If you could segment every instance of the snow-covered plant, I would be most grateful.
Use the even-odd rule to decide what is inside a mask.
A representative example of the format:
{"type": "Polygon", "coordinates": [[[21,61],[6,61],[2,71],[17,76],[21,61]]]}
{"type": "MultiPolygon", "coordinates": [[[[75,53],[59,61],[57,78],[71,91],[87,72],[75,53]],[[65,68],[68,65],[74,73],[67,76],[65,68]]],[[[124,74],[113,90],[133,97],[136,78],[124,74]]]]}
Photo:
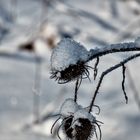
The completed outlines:
{"type": "Polygon", "coordinates": [[[100,140],[101,138],[101,132],[100,125],[97,123],[103,123],[101,122],[96,120],[95,116],[88,112],[88,108],[84,108],[80,105],[77,104],[73,99],[69,98],[70,99],[66,99],[62,105],[59,113],[59,117],[54,123],[51,129],[51,134],[55,125],[59,119],[62,119],[61,125],[59,127],[57,131],[57,135],[60,140],[61,140],[61,137],[59,135],[60,128],[62,127],[62,129],[67,138],[71,140],[90,140],[90,139],[94,134],[95,132],[96,137],[98,137],[97,134],[96,129],[96,125],[99,130],[100,136],[100,140]]]}
{"type": "Polygon", "coordinates": [[[60,139],[59,134],[59,130],[62,126],[64,132],[68,138],[68,139],[77,140],[89,140],[93,134],[97,135],[95,126],[97,126],[99,130],[100,134],[100,140],[101,138],[101,132],[100,125],[98,125],[96,118],[91,114],[93,106],[95,106],[95,100],[99,91],[99,89],[105,76],[114,70],[115,70],[121,67],[122,69],[122,85],[121,83],[123,93],[125,97],[126,103],[128,102],[128,98],[125,89],[125,81],[126,63],[130,61],[135,58],[140,57],[140,53],[138,53],[134,54],[123,60],[119,63],[115,65],[114,65],[103,72],[99,78],[93,97],[88,108],[82,108],[84,107],[78,105],[77,102],[77,92],[81,83],[83,78],[89,78],[89,73],[88,69],[91,68],[87,63],[92,60],[96,59],[96,61],[94,69],[94,79],[96,78],[97,74],[97,67],[100,59],[99,58],[103,56],[111,53],[136,51],[140,51],[140,37],[133,42],[126,43],[112,44],[103,48],[97,48],[87,51],[84,46],[71,39],[66,38],[61,41],[60,42],[53,51],[52,53],[51,60],[51,74],[52,72],[51,78],[55,78],[60,84],[65,83],[76,80],[75,93],[74,101],[73,99],[69,99],[64,102],[61,108],[60,113],[60,117],[56,121],[52,127],[53,128],[55,124],[60,118],[62,119],[62,123],[59,128],[58,131],[58,136],[60,139]]]}
{"type": "MultiPolygon", "coordinates": [[[[76,80],[75,94],[76,94],[77,94],[77,91],[82,81],[82,79],[89,78],[89,70],[87,69],[92,68],[87,64],[87,60],[89,56],[89,54],[87,50],[86,50],[84,46],[71,39],[67,38],[65,39],[64,39],[58,43],[57,47],[54,48],[51,57],[51,78],[55,78],[58,82],[59,84],[63,84],[68,82],[76,80]]],[[[75,102],[77,100],[77,96],[75,95],[75,102]]]]}

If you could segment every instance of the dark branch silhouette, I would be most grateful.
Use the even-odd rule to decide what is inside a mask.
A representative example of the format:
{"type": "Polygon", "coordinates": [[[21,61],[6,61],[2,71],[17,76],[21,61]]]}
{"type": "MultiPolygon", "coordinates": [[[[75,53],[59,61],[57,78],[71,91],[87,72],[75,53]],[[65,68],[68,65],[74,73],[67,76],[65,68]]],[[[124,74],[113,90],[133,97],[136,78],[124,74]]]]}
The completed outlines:
{"type": "Polygon", "coordinates": [[[125,89],[125,76],[126,68],[124,64],[122,64],[122,72],[123,76],[122,85],[122,89],[125,97],[126,103],[128,103],[128,99],[125,89]]]}
{"type": "Polygon", "coordinates": [[[124,43],[112,44],[107,46],[103,48],[99,48],[93,49],[90,50],[89,59],[88,57],[87,62],[93,60],[94,58],[101,57],[101,56],[113,53],[122,52],[138,51],[140,51],[140,44],[137,43],[137,40],[139,40],[139,38],[134,42],[124,43]]]}
{"type": "Polygon", "coordinates": [[[108,74],[114,70],[115,70],[128,62],[137,57],[140,57],[140,53],[136,53],[138,54],[135,54],[125,59],[119,63],[111,67],[102,73],[102,74],[97,85],[94,95],[91,102],[89,112],[93,111],[92,110],[92,106],[94,105],[95,99],[98,93],[100,87],[102,83],[104,76],[108,74]]]}

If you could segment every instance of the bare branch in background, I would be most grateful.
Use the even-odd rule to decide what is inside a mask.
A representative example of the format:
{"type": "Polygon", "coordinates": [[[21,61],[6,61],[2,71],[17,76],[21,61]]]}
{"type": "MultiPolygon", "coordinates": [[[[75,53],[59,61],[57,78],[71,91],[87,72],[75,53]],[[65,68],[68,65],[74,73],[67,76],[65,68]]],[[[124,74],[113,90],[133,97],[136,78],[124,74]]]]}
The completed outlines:
{"type": "Polygon", "coordinates": [[[118,18],[119,17],[118,6],[118,1],[114,0],[109,0],[110,4],[110,7],[113,18],[118,18]]]}
{"type": "Polygon", "coordinates": [[[18,15],[17,11],[18,7],[18,0],[10,0],[10,7],[11,17],[13,20],[17,20],[16,19],[18,15]]]}
{"type": "Polygon", "coordinates": [[[126,26],[122,28],[115,36],[115,41],[119,41],[133,37],[138,36],[139,35],[134,33],[137,31],[139,31],[140,32],[139,28],[140,22],[140,17],[136,17],[134,20],[130,21],[131,22],[126,25],[124,25],[126,26]]]}
{"type": "Polygon", "coordinates": [[[98,72],[98,67],[97,69],[99,62],[99,57],[97,57],[94,68],[94,81],[96,79],[98,72]]]}
{"type": "Polygon", "coordinates": [[[41,59],[35,56],[35,61],[36,59],[35,64],[35,77],[33,87],[33,114],[35,119],[38,120],[39,120],[40,116],[40,101],[41,87],[41,66],[42,62],[41,59]]]}

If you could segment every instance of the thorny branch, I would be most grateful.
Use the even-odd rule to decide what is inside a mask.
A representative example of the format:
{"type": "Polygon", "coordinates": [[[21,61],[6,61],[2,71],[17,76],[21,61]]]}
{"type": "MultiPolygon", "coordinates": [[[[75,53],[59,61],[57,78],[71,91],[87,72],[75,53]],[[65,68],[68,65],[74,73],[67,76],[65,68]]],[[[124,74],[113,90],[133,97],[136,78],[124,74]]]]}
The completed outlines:
{"type": "Polygon", "coordinates": [[[104,76],[116,69],[122,66],[133,59],[137,57],[140,57],[140,53],[136,53],[138,54],[135,54],[125,59],[119,63],[111,67],[103,72],[100,78],[98,83],[93,97],[91,102],[89,112],[93,111],[92,110],[92,106],[94,105],[95,99],[98,93],[100,87],[103,80],[104,76]]]}

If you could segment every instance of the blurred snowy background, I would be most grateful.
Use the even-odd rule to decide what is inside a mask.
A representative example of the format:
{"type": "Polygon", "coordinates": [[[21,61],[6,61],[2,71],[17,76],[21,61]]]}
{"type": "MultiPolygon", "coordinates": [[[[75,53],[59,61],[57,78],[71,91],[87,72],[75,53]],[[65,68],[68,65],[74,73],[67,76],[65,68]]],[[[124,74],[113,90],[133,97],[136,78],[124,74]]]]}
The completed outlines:
{"type": "MultiPolygon", "coordinates": [[[[61,105],[66,98],[73,97],[74,89],[74,83],[70,83],[63,85],[58,85],[54,80],[50,79],[50,70],[49,72],[51,50],[61,38],[70,37],[84,45],[87,49],[104,46],[108,44],[133,40],[140,35],[140,0],[0,0],[0,140],[23,140],[27,139],[34,140],[57,140],[56,136],[50,134],[50,129],[56,118],[47,118],[47,116],[58,112],[61,105]],[[36,87],[38,92],[33,92],[33,89],[36,84],[34,79],[37,78],[39,83],[36,87]],[[41,120],[44,115],[46,115],[46,121],[41,121],[41,120]],[[33,121],[40,118],[40,122],[36,121],[33,121]]],[[[140,62],[139,58],[127,64],[126,90],[129,98],[129,102],[126,106],[123,93],[121,89],[122,74],[120,69],[107,76],[104,80],[98,96],[95,103],[101,107],[101,113],[95,117],[104,123],[101,128],[102,130],[103,140],[139,140],[140,134],[140,92],[139,94],[140,86],[140,62]]],[[[78,103],[84,106],[88,106],[93,95],[97,82],[93,80],[93,72],[91,69],[91,83],[87,80],[83,81],[79,90],[79,94],[78,103]]],[[[101,58],[99,66],[99,74],[110,66],[117,63],[129,54],[114,54],[101,58]]],[[[94,66],[95,61],[93,60],[89,65],[94,66]]]]}

